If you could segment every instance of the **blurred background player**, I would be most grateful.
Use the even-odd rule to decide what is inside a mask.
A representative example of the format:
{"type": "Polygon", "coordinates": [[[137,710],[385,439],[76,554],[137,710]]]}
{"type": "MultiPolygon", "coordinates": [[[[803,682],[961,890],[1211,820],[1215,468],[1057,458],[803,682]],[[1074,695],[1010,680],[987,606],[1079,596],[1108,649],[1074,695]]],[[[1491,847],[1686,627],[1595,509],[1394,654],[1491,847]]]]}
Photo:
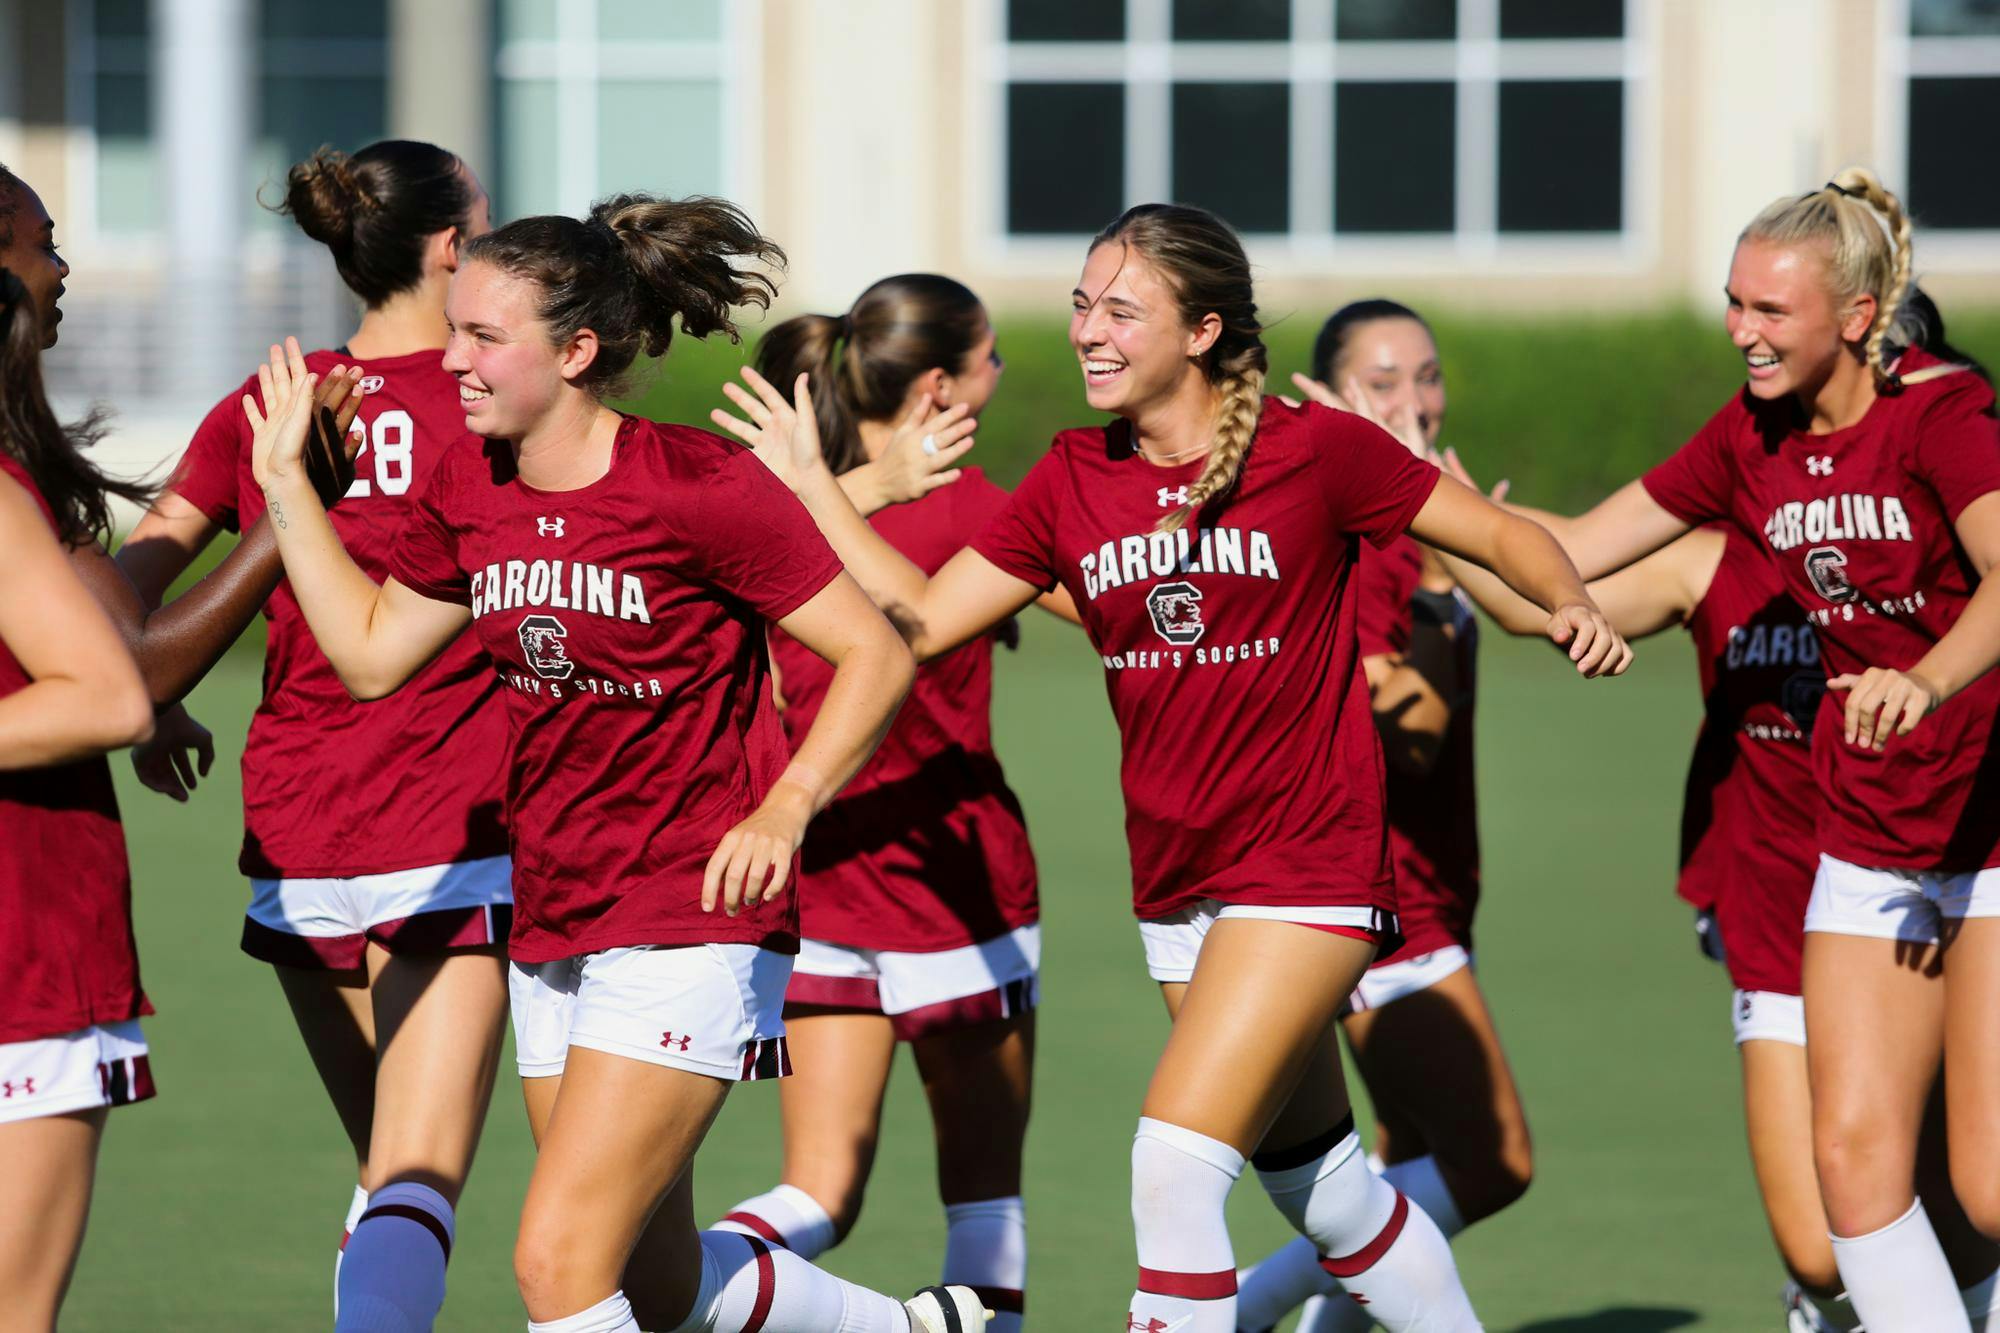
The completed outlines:
{"type": "MultiPolygon", "coordinates": [[[[256,475],[280,520],[280,547],[313,633],[349,690],[366,699],[392,694],[467,627],[504,677],[517,908],[508,951],[517,1054],[538,1155],[516,1242],[515,1274],[534,1329],[552,1333],[649,1328],[945,1333],[982,1317],[970,1291],[931,1287],[906,1304],[841,1281],[760,1238],[695,1229],[690,1162],[734,1082],[786,1072],[781,1006],[797,935],[789,901],[765,902],[784,888],[807,823],[877,744],[914,673],[906,648],[843,572],[806,517],[756,460],[717,436],[622,415],[606,407],[638,355],[664,355],[675,332],[734,335],[733,306],[768,302],[779,250],[726,201],[619,196],[596,205],[588,218],[530,217],[470,242],[448,292],[446,369],[458,378],[469,437],[448,452],[420,497],[380,585],[348,556],[298,473],[295,411],[276,408],[257,434],[256,475]],[[815,727],[790,760],[768,687],[764,633],[773,621],[837,666],[815,727]]],[[[275,350],[267,373],[294,405],[308,373],[295,349],[275,350]]]]}
{"type": "MultiPolygon", "coordinates": [[[[241,941],[245,953],[272,965],[357,1158],[357,1178],[336,1263],[337,1302],[344,1320],[399,1319],[427,1328],[444,1296],[445,1258],[495,1078],[507,1004],[503,952],[511,904],[509,849],[501,812],[505,721],[491,701],[501,687],[471,639],[451,644],[390,701],[365,705],[352,700],[311,636],[289,585],[269,602],[264,692],[243,753],[245,832],[240,866],[253,887],[241,941]]],[[[454,154],[429,144],[391,139],[347,155],[325,149],[289,170],[282,206],[310,237],[328,246],[342,278],[366,309],[348,343],[307,358],[316,373],[352,364],[360,397],[358,471],[332,521],[350,552],[379,576],[413,504],[444,452],[465,434],[457,382],[441,369],[445,292],[464,243],[488,229],[488,200],[478,180],[454,154]]],[[[219,402],[199,427],[168,488],[119,554],[143,595],[155,600],[221,531],[261,526],[266,504],[252,472],[252,435],[236,392],[219,402]]],[[[207,740],[171,718],[152,753],[207,740]]]]}
{"type": "MultiPolygon", "coordinates": [[[[1478,624],[1438,555],[1404,534],[1384,548],[1362,547],[1354,578],[1361,660],[1386,761],[1387,812],[1402,944],[1364,973],[1340,1024],[1369,1094],[1377,1125],[1372,1165],[1436,1221],[1446,1237],[1518,1200],[1532,1177],[1532,1145],[1517,1087],[1472,965],[1472,922],[1481,889],[1473,739],[1478,624]]],[[[1434,335],[1420,314],[1392,300],[1350,302],[1330,316],[1315,340],[1310,374],[1292,378],[1309,399],[1344,411],[1354,404],[1424,458],[1436,446],[1447,409],[1444,374],[1434,335]]],[[[1373,1326],[1366,1308],[1341,1296],[1310,1241],[1300,1237],[1252,1268],[1239,1291],[1238,1327],[1264,1330],[1311,1295],[1299,1326],[1310,1333],[1373,1326]]],[[[1528,608],[1538,634],[1546,619],[1528,608]]]]}
{"type": "Polygon", "coordinates": [[[1869,1333],[1967,1329],[1959,1288],[1914,1183],[1921,1126],[1943,1060],[1952,1182],[1959,1202],[1981,1233],[2000,1238],[2000,862],[2000,822],[1992,819],[1996,721],[2000,722],[2000,583],[1983,577],[2000,553],[2000,431],[1991,387],[1967,366],[1926,352],[1911,296],[1910,223],[1899,201],[1868,171],[1850,167],[1821,189],[1775,200],[1743,230],[1727,281],[1729,334],[1746,361],[1748,384],[1678,453],[1562,529],[1584,575],[1602,578],[1701,524],[1724,521],[1761,546],[1811,626],[1831,672],[1812,736],[1819,862],[1806,916],[1802,974],[1816,1169],[1841,1280],[1869,1333]]]}

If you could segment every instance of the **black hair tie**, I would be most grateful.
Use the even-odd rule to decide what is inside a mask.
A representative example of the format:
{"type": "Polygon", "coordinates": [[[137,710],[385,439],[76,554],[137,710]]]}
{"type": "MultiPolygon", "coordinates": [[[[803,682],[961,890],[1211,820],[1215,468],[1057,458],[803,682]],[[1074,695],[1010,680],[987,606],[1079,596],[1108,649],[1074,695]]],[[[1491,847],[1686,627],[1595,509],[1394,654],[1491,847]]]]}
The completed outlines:
{"type": "Polygon", "coordinates": [[[1830,180],[1823,188],[1840,194],[1847,197],[1865,201],[1866,197],[1865,191],[1861,191],[1849,188],[1830,180]]]}

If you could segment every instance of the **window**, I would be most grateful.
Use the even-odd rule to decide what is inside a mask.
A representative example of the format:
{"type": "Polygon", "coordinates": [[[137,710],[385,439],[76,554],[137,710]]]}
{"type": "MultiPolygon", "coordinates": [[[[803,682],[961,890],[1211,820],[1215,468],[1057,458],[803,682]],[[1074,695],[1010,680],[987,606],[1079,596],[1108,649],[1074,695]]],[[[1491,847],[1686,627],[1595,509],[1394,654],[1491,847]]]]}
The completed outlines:
{"type": "Polygon", "coordinates": [[[714,0],[497,0],[497,203],[501,216],[581,212],[593,199],[622,190],[648,190],[670,194],[711,193],[736,198],[744,184],[733,176],[736,156],[728,151],[737,107],[745,102],[732,61],[747,8],[714,0]]]}
{"type": "Polygon", "coordinates": [[[989,219],[1003,241],[1089,234],[1134,201],[1172,199],[1210,207],[1247,234],[1280,238],[1305,249],[1415,241],[1475,255],[1560,237],[1569,251],[1596,238],[1616,248],[1641,228],[1632,195],[1642,143],[1639,104],[1651,58],[1642,0],[1092,0],[990,0],[990,125],[1000,148],[989,219]]]}
{"type": "Polygon", "coordinates": [[[2000,0],[1899,0],[1884,5],[1882,50],[1885,110],[1883,166],[1891,189],[1899,189],[1919,226],[1933,234],[2000,232],[2000,184],[1988,166],[2000,148],[2000,0]]]}

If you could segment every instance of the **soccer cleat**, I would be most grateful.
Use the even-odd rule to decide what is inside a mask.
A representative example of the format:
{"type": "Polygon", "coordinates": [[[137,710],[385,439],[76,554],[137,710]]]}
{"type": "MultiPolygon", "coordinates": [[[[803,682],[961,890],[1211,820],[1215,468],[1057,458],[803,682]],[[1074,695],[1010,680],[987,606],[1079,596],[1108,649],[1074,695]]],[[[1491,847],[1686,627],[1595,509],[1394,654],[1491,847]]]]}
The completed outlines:
{"type": "Polygon", "coordinates": [[[904,1304],[910,1320],[912,1333],[979,1333],[993,1316],[993,1312],[984,1308],[976,1293],[966,1286],[931,1286],[922,1289],[904,1304]]]}

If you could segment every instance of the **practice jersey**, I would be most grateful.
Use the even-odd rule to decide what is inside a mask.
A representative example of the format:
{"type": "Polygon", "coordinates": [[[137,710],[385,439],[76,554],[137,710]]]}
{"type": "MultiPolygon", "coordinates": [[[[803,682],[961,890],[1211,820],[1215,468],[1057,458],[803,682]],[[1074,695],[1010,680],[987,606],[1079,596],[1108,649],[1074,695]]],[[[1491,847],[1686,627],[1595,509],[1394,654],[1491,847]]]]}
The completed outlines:
{"type": "Polygon", "coordinates": [[[1383,546],[1406,528],[1435,486],[1438,473],[1373,425],[1316,405],[1292,408],[1268,397],[1234,491],[1175,534],[1156,531],[1159,519],[1181,504],[1204,464],[1157,467],[1136,451],[1128,423],[1064,432],[972,546],[996,567],[1043,590],[1067,587],[1105,667],[1108,694],[1122,737],[1122,779],[1136,912],[1143,920],[1169,916],[1204,898],[1243,904],[1395,906],[1384,808],[1383,759],[1358,658],[1352,574],[1361,536],[1383,546]]]}
{"type": "MultiPolygon", "coordinates": [[[[1462,598],[1454,598],[1453,660],[1460,688],[1435,761],[1425,774],[1408,773],[1388,765],[1386,776],[1387,814],[1403,945],[1374,964],[1383,966],[1454,944],[1471,949],[1473,918],[1481,888],[1473,734],[1478,622],[1462,598]]],[[[1355,578],[1360,656],[1399,655],[1409,651],[1413,629],[1413,598],[1421,582],[1423,555],[1415,540],[1403,535],[1381,550],[1362,548],[1355,578]]]]}
{"type": "MultiPolygon", "coordinates": [[[[920,666],[912,688],[881,746],[835,801],[813,821],[804,843],[799,894],[802,935],[849,946],[907,952],[931,952],[986,941],[1038,920],[1036,869],[1021,809],[994,751],[990,718],[994,641],[985,636],[920,666]]],[[[888,507],[869,520],[880,536],[931,576],[1007,503],[1007,494],[973,467],[957,481],[909,504],[888,507]]],[[[833,680],[830,666],[774,627],[770,642],[784,700],[783,719],[793,747],[803,742],[833,680]]]]}
{"type": "Polygon", "coordinates": [[[1726,527],[1724,552],[1704,596],[1686,621],[1699,665],[1705,715],[1687,780],[1681,835],[1680,895],[1696,907],[1716,908],[1724,921],[1723,942],[1733,976],[1742,989],[1797,993],[1805,910],[1819,857],[1815,821],[1821,803],[1812,772],[1810,735],[1824,692],[1825,677],[1816,635],[1785,590],[1764,551],[1732,527],[1726,527]]]}
{"type": "MultiPolygon", "coordinates": [[[[1689,524],[1726,520],[1762,545],[1817,636],[1829,675],[1914,666],[1962,615],[1976,580],[1951,526],[1967,504],[2000,488],[2000,430],[1991,387],[1966,370],[1877,397],[1858,424],[1821,436],[1797,428],[1792,400],[1765,404],[1741,392],[1678,451],[1645,475],[1644,486],[1659,505],[1689,524]]],[[[2000,865],[2000,821],[1993,814],[2000,755],[1993,733],[2000,718],[2000,674],[1988,673],[1881,753],[1844,741],[1844,693],[1828,692],[1819,709],[1813,743],[1820,851],[1863,866],[1959,871],[2000,865]]],[[[1911,349],[1899,363],[1904,374],[1939,364],[1921,349],[1911,349]]]]}
{"type": "MultiPolygon", "coordinates": [[[[127,853],[108,763],[102,756],[40,768],[0,772],[0,942],[4,942],[7,981],[0,989],[0,1044],[52,1037],[92,1025],[123,1021],[153,1012],[141,989],[131,913],[131,885],[127,853]]],[[[0,472],[26,489],[54,530],[54,513],[23,466],[0,449],[0,472]]],[[[32,679],[4,643],[0,643],[0,698],[27,688],[32,679]]]]}
{"type": "MultiPolygon", "coordinates": [[[[249,729],[242,761],[245,835],[240,864],[244,874],[261,878],[347,877],[473,860],[507,851],[501,802],[505,751],[504,718],[489,702],[499,689],[493,673],[469,636],[451,645],[393,696],[366,704],[352,699],[315,641],[288,582],[279,585],[264,609],[268,624],[263,696],[249,729]]],[[[447,448],[467,436],[456,380],[441,369],[441,352],[430,350],[364,362],[363,400],[352,431],[363,438],[355,482],[330,517],[348,554],[379,583],[410,510],[447,448]]],[[[233,531],[248,528],[265,512],[264,496],[252,473],[252,434],[239,400],[258,391],[255,377],[209,412],[195,435],[170,487],[213,521],[233,531]]],[[[308,368],[321,375],[356,358],[329,350],[308,355],[308,368]]]]}
{"type": "Polygon", "coordinates": [[[448,452],[420,498],[390,563],[393,577],[424,596],[470,607],[473,635],[501,674],[512,746],[507,788],[514,844],[515,906],[510,955],[523,963],[543,962],[613,947],[737,942],[796,951],[795,894],[729,916],[700,908],[703,871],[726,832],[754,812],[787,765],[788,749],[770,690],[765,629],[831,584],[842,568],[800,504],[752,453],[704,431],[626,416],[619,424],[609,471],[590,485],[563,492],[541,491],[519,480],[509,444],[466,438],[448,452]]]}

